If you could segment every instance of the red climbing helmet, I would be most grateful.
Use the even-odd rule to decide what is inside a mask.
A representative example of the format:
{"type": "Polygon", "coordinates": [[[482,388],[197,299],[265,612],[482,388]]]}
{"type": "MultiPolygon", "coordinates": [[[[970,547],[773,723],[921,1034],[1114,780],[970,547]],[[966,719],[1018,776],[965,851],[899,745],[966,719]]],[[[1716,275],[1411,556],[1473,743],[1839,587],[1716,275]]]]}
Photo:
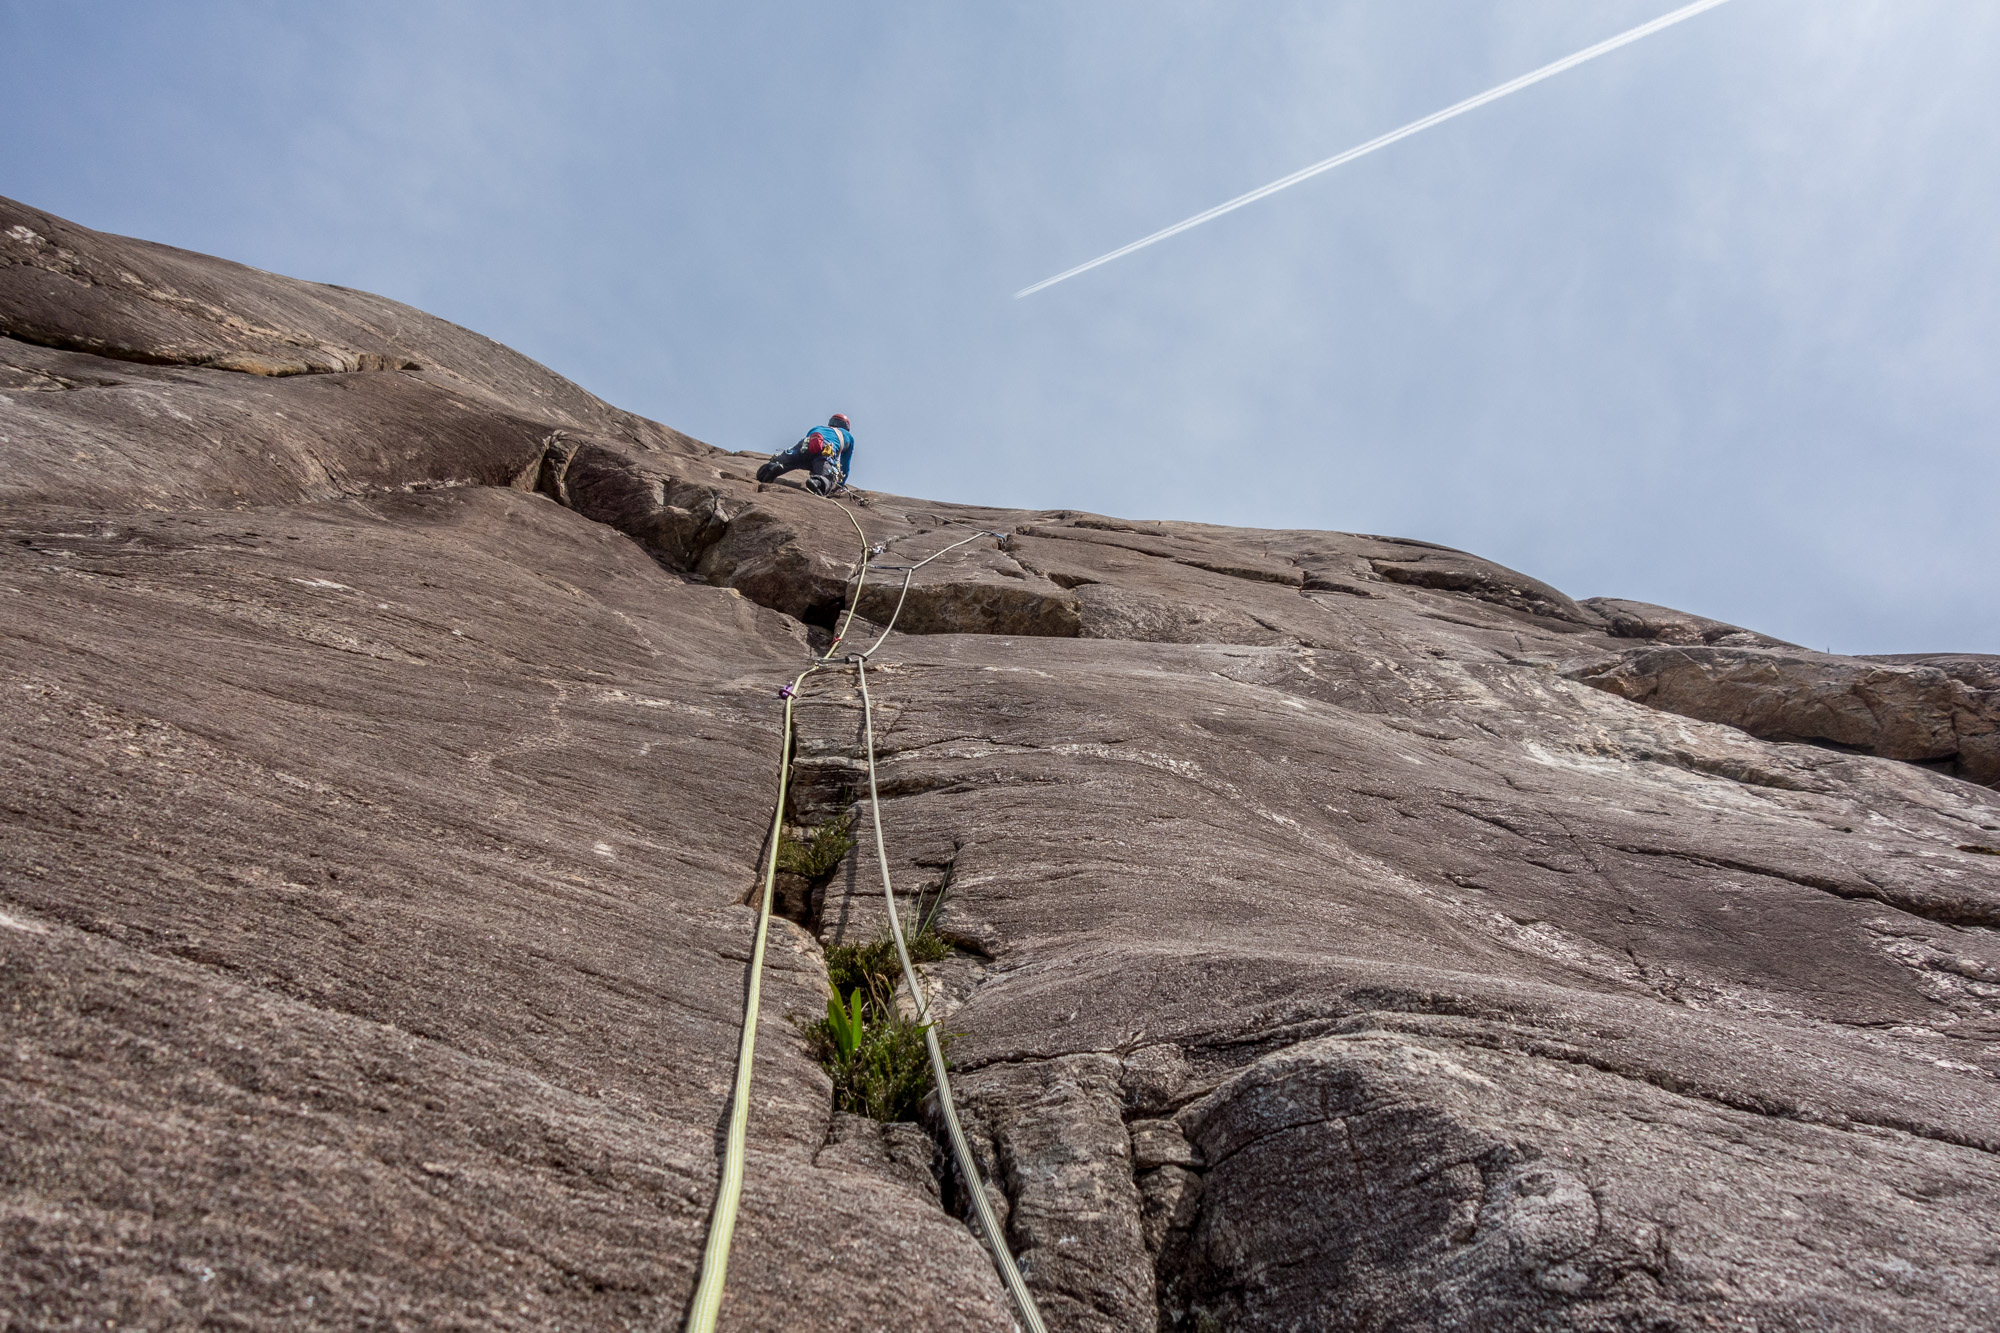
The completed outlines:
{"type": "Polygon", "coordinates": [[[848,417],[843,413],[836,413],[830,417],[827,423],[829,427],[844,429],[851,429],[851,423],[848,417]]]}

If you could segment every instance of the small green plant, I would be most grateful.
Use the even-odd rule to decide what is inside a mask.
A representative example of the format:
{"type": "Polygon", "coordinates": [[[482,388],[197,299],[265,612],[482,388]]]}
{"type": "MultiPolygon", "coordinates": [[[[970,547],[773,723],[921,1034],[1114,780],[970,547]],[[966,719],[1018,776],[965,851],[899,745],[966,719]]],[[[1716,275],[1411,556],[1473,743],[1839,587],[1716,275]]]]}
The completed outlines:
{"type": "Polygon", "coordinates": [[[868,944],[842,943],[831,945],[825,950],[830,985],[839,993],[867,992],[871,1009],[881,1008],[901,980],[900,965],[892,941],[886,933],[868,944]]]}
{"type": "Polygon", "coordinates": [[[906,941],[913,963],[938,961],[951,955],[951,946],[936,928],[936,921],[950,894],[950,886],[948,878],[936,891],[927,908],[923,908],[921,894],[918,901],[921,912],[916,930],[910,933],[906,941]]]}
{"type": "Polygon", "coordinates": [[[787,830],[781,838],[777,861],[779,870],[813,880],[832,875],[856,843],[852,833],[853,811],[849,809],[804,830],[803,838],[796,838],[787,830]]]}
{"type": "MultiPolygon", "coordinates": [[[[867,944],[837,943],[825,949],[830,984],[843,994],[858,988],[867,991],[872,1009],[886,1010],[897,986],[903,982],[901,964],[889,932],[885,932],[867,944]]],[[[939,961],[952,955],[952,946],[927,922],[918,931],[906,935],[906,945],[913,965],[939,961]]]]}
{"type": "MultiPolygon", "coordinates": [[[[835,1108],[884,1120],[915,1120],[932,1082],[924,1034],[933,1024],[913,1022],[898,1011],[895,1001],[903,977],[893,938],[886,930],[871,943],[836,943],[825,950],[831,988],[826,1018],[811,1029],[817,1056],[833,1077],[835,1108]]],[[[906,944],[913,964],[938,961],[951,955],[952,947],[934,925],[946,895],[941,890],[922,912],[914,929],[906,931],[906,944]]],[[[949,1046],[950,1036],[940,1034],[941,1050],[949,1046]]]]}
{"type": "MultiPolygon", "coordinates": [[[[933,1025],[913,1023],[894,1013],[867,1023],[862,1017],[863,995],[858,989],[852,997],[853,1009],[836,1020],[839,1002],[829,999],[829,1016],[813,1030],[818,1056],[833,1078],[835,1109],[886,1121],[913,1121],[919,1118],[922,1101],[933,1085],[924,1033],[933,1025]]],[[[949,1037],[943,1037],[940,1046],[948,1046],[949,1037]]]]}
{"type": "Polygon", "coordinates": [[[906,940],[906,945],[914,965],[943,960],[951,955],[952,947],[938,932],[927,929],[906,940]]]}
{"type": "Polygon", "coordinates": [[[847,1005],[843,1004],[837,991],[828,998],[827,1030],[831,1038],[834,1054],[843,1062],[851,1062],[865,1037],[862,990],[857,989],[852,992],[847,1005]]]}

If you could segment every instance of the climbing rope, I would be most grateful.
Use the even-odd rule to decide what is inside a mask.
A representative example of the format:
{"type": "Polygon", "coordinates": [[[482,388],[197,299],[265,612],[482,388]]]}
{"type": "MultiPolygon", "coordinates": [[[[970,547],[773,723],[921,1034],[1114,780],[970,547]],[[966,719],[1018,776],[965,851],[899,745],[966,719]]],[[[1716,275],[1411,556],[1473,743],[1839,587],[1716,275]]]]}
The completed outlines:
{"type": "MultiPolygon", "coordinates": [[[[1002,1230],[985,1191],[984,1184],[958,1118],[934,1021],[921,1026],[937,1090],[939,1110],[946,1126],[961,1179],[965,1182],[993,1259],[1029,1333],[1045,1333],[1045,1325],[1006,1244],[1002,1230]]],[[[870,799],[877,853],[893,938],[905,979],[919,1007],[918,1021],[927,1017],[929,995],[919,981],[908,952],[893,891],[883,834],[877,788],[872,704],[866,682],[865,655],[856,658],[855,665],[863,701],[870,799]]]]}
{"type": "Polygon", "coordinates": [[[721,1302],[740,1199],[746,1155],[749,1102],[761,992],[761,974],[765,954],[791,763],[795,700],[806,679],[827,666],[852,625],[867,573],[866,536],[863,532],[864,554],[852,601],[833,643],[783,690],[784,714],[780,751],[778,793],[754,939],[721,1177],[702,1262],[701,1274],[685,1326],[689,1333],[713,1333],[721,1302]]]}
{"type": "MultiPolygon", "coordinates": [[[[885,546],[872,546],[851,510],[828,497],[822,497],[843,511],[862,541],[862,557],[839,631],[827,648],[781,692],[785,701],[777,798],[753,948],[722,1172],[696,1291],[685,1326],[687,1333],[713,1333],[722,1297],[744,1174],[750,1092],[761,988],[761,979],[789,779],[796,698],[808,678],[830,665],[853,624],[873,559],[885,546]]],[[[915,572],[935,559],[981,538],[1003,535],[983,530],[902,568],[905,577],[889,621],[870,648],[841,659],[854,666],[863,704],[870,803],[877,855],[895,948],[918,1013],[937,1090],[939,1109],[951,1140],[956,1167],[965,1182],[992,1258],[1028,1332],[1046,1333],[1046,1327],[1009,1250],[958,1117],[935,1024],[923,1022],[930,1003],[908,953],[891,879],[880,813],[871,699],[865,675],[866,663],[891,635],[906,601],[915,572]]]]}

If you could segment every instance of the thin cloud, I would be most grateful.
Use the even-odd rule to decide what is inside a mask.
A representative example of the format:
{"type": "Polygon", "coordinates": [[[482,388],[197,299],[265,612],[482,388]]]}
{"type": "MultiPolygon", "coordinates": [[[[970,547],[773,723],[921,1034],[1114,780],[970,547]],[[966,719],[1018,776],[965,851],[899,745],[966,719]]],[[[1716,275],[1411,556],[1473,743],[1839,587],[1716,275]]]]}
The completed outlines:
{"type": "Polygon", "coordinates": [[[1183,232],[1342,165],[1552,77],[1724,4],[1728,0],[1698,0],[1691,4],[1340,153],[1016,292],[1015,299],[1020,299],[1183,232]]]}

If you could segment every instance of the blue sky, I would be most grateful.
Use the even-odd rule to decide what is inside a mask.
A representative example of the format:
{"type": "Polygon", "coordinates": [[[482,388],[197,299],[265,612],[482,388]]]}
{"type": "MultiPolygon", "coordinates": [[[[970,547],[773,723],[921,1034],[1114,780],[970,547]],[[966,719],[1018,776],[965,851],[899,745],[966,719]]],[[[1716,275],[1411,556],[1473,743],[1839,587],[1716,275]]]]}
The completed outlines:
{"type": "Polygon", "coordinates": [[[2000,7],[1949,0],[1740,0],[1480,111],[1027,300],[1015,289],[1670,9],[1675,0],[1327,0],[1323,3],[703,4],[50,4],[0,0],[0,192],[81,222],[393,296],[500,338],[609,399],[729,448],[776,449],[837,408],[856,418],[858,483],[941,499],[1421,537],[1498,559],[1572,592],[1659,601],[1837,651],[2000,650],[2000,225],[2000,7]]]}

